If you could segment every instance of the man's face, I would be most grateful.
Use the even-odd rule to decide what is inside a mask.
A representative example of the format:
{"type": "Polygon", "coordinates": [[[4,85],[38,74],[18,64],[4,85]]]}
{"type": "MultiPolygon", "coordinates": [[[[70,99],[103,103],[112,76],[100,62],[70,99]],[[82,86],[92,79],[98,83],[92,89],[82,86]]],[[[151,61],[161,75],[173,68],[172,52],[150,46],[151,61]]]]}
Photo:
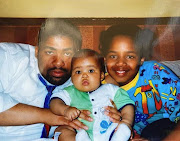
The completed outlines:
{"type": "Polygon", "coordinates": [[[49,38],[39,47],[36,47],[36,56],[38,60],[38,65],[40,72],[45,79],[52,84],[57,85],[61,85],[65,83],[70,77],[71,63],[72,56],[74,55],[74,48],[72,40],[70,38],[63,36],[53,36],[49,38]]]}

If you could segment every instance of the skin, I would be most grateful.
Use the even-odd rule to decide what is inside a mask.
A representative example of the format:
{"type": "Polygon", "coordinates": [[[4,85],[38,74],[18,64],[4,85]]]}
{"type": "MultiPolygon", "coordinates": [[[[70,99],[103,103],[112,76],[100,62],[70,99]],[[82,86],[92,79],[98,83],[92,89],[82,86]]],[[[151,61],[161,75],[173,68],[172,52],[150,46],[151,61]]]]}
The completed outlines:
{"type": "Polygon", "coordinates": [[[128,84],[129,82],[133,80],[137,73],[139,69],[140,63],[141,65],[144,61],[144,58],[140,59],[134,47],[134,43],[133,43],[132,39],[126,36],[117,36],[115,37],[114,37],[110,46],[111,46],[106,57],[107,70],[110,76],[121,86],[128,84]]]}
{"type": "Polygon", "coordinates": [[[102,80],[104,79],[104,72],[102,72],[101,73],[100,68],[96,62],[96,60],[92,57],[89,57],[85,58],[79,58],[75,60],[73,65],[72,72],[72,81],[75,87],[79,90],[85,92],[96,90],[100,85],[102,80]]]}
{"type": "Polygon", "coordinates": [[[71,64],[71,60],[74,53],[74,50],[73,43],[68,37],[60,36],[54,36],[49,38],[48,38],[46,42],[41,45],[41,47],[36,47],[35,52],[35,54],[38,60],[38,66],[41,73],[46,80],[55,85],[61,85],[65,83],[70,77],[71,64]]]}

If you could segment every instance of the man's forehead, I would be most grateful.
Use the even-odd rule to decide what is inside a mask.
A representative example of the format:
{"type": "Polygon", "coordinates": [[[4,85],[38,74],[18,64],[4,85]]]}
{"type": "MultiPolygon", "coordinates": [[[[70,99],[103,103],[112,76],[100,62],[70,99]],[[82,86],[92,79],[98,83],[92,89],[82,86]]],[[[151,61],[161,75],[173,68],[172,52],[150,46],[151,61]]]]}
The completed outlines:
{"type": "Polygon", "coordinates": [[[71,41],[71,38],[64,36],[53,36],[49,38],[45,41],[45,42],[41,44],[42,47],[48,49],[53,49],[60,50],[58,49],[63,50],[74,50],[76,48],[74,43],[72,39],[71,41]]]}
{"type": "Polygon", "coordinates": [[[74,51],[75,49],[76,48],[72,46],[68,47],[63,47],[65,46],[62,47],[58,46],[60,47],[52,46],[44,45],[43,47],[44,49],[57,50],[59,49],[65,51],[74,51]]]}

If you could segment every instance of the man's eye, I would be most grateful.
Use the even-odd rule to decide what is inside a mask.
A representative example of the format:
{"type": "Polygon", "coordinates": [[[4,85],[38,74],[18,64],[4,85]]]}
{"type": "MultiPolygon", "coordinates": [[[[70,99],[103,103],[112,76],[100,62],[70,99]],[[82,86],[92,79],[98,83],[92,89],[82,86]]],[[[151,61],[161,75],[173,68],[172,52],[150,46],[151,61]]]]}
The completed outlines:
{"type": "Polygon", "coordinates": [[[67,56],[72,56],[74,54],[71,52],[65,52],[64,55],[67,56]]]}
{"type": "Polygon", "coordinates": [[[114,55],[110,55],[109,57],[113,59],[116,59],[118,57],[114,55]]]}
{"type": "Polygon", "coordinates": [[[91,73],[96,72],[92,69],[88,71],[91,73]]]}
{"type": "Polygon", "coordinates": [[[46,54],[51,55],[54,53],[51,51],[46,51],[46,54]]]}
{"type": "Polygon", "coordinates": [[[81,71],[77,71],[74,73],[79,74],[81,73],[81,71]]]}

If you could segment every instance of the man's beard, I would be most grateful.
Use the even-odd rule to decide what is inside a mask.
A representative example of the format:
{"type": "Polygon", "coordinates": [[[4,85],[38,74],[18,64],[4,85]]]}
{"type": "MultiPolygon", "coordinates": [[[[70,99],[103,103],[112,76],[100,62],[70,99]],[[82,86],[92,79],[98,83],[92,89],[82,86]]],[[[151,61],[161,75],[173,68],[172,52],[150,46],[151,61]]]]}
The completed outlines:
{"type": "Polygon", "coordinates": [[[60,77],[55,77],[50,75],[50,71],[55,70],[57,70],[57,68],[52,68],[50,69],[48,69],[47,72],[46,76],[43,76],[48,82],[54,85],[58,85],[57,86],[64,84],[70,77],[70,74],[67,69],[62,68],[58,68],[60,70],[64,72],[64,75],[60,77]]]}

